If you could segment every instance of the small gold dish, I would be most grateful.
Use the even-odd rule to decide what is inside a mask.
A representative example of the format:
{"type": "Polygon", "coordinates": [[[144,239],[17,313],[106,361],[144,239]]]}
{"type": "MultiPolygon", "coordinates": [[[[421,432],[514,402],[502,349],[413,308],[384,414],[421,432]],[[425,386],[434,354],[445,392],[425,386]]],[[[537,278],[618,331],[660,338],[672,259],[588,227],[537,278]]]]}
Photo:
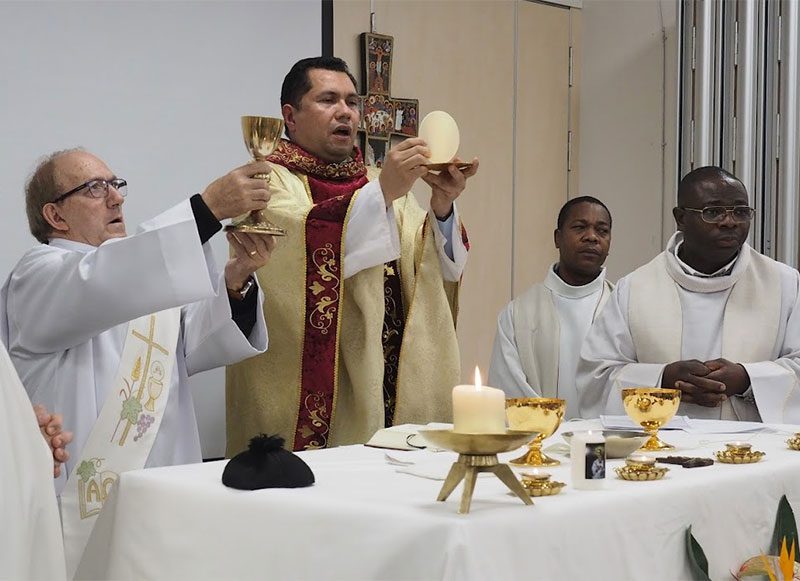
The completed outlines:
{"type": "Polygon", "coordinates": [[[655,458],[641,457],[634,455],[626,460],[626,466],[616,467],[615,471],[620,479],[632,481],[647,481],[660,480],[670,469],[666,467],[655,466],[655,458]]]}
{"type": "Polygon", "coordinates": [[[535,497],[546,496],[550,496],[558,494],[566,483],[550,480],[550,475],[545,473],[521,473],[521,479],[522,485],[531,496],[535,497]]]}
{"type": "Polygon", "coordinates": [[[793,450],[800,451],[800,432],[797,433],[791,438],[787,440],[788,447],[793,450]]]}
{"type": "Polygon", "coordinates": [[[726,444],[726,450],[717,451],[715,455],[718,460],[723,463],[736,464],[746,464],[758,462],[765,456],[764,452],[752,450],[752,445],[745,442],[734,442],[726,444]]]}

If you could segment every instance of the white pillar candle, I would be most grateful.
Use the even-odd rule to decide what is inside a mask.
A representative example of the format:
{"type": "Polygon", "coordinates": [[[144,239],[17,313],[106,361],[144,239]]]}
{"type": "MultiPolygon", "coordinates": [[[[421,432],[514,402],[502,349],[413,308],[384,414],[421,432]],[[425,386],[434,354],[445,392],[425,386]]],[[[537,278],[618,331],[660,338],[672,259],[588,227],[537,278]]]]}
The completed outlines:
{"type": "Polygon", "coordinates": [[[605,439],[602,432],[596,431],[577,432],[571,437],[570,448],[570,453],[572,484],[573,488],[589,490],[603,488],[605,481],[606,458],[605,445],[605,439]]]}
{"type": "Polygon", "coordinates": [[[505,419],[505,394],[502,390],[489,387],[482,386],[479,371],[476,366],[475,385],[457,385],[452,389],[454,429],[455,432],[484,434],[493,433],[502,433],[506,432],[505,419]]]}

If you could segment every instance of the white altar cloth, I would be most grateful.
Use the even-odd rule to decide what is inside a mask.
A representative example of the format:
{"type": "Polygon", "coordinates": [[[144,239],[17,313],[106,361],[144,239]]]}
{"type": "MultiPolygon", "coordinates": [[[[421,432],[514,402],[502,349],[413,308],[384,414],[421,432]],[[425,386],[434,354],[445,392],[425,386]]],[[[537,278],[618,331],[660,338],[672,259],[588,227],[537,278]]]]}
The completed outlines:
{"type": "MultiPolygon", "coordinates": [[[[123,473],[101,516],[78,574],[86,578],[145,579],[419,579],[486,580],[539,579],[566,580],[689,580],[684,534],[688,524],[708,555],[712,580],[731,579],[729,571],[769,546],[779,498],[785,493],[800,521],[800,453],[786,448],[785,439],[800,426],[774,426],[785,433],[774,434],[700,435],[669,431],[662,438],[680,447],[673,453],[708,457],[730,440],[746,440],[768,455],[754,465],[725,465],[691,469],[673,466],[662,482],[630,482],[618,480],[612,469],[623,461],[608,460],[606,490],[594,491],[573,490],[569,485],[569,460],[547,472],[569,486],[557,496],[534,499],[535,506],[525,506],[491,475],[480,475],[469,515],[457,515],[461,485],[445,503],[435,501],[442,482],[408,474],[386,461],[385,450],[356,446],[301,453],[316,475],[316,485],[302,489],[276,489],[248,492],[229,489],[220,483],[225,461],[123,473]]],[[[416,463],[407,469],[444,476],[457,455],[450,453],[387,451],[394,458],[416,463]]],[[[595,423],[569,422],[561,430],[581,430],[595,423]]],[[[545,447],[562,440],[556,436],[545,441],[545,447]]],[[[500,456],[503,461],[515,456],[511,453],[500,456]]]]}

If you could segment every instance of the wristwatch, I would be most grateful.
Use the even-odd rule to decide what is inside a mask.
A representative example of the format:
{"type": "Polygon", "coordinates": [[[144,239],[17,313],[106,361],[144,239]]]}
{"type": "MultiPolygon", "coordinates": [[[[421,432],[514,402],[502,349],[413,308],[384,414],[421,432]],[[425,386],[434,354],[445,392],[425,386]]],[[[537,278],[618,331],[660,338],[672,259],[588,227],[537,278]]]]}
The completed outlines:
{"type": "Polygon", "coordinates": [[[246,296],[250,290],[255,284],[255,280],[251,274],[240,290],[233,290],[229,288],[227,289],[230,296],[238,300],[243,300],[246,296]]]}

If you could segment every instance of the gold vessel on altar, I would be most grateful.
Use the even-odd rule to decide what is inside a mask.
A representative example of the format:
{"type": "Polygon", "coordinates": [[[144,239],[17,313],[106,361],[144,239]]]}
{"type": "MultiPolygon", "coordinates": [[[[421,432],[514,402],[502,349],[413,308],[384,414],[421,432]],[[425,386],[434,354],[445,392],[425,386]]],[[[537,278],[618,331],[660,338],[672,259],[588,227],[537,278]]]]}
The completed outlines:
{"type": "Polygon", "coordinates": [[[627,458],[624,466],[615,468],[618,477],[624,480],[635,481],[647,481],[660,480],[670,470],[666,467],[656,466],[656,458],[633,455],[627,458]]]}
{"type": "Polygon", "coordinates": [[[658,438],[658,430],[669,422],[678,410],[681,397],[681,391],[676,389],[652,388],[624,388],[622,392],[623,406],[628,416],[636,423],[642,426],[650,437],[640,449],[650,451],[668,450],[675,449],[673,445],[664,442],[658,438]]]}
{"type": "Polygon", "coordinates": [[[800,451],[800,431],[792,437],[787,440],[788,447],[793,450],[800,451]]]}
{"type": "Polygon", "coordinates": [[[520,476],[522,484],[529,494],[534,497],[547,496],[557,495],[565,485],[565,483],[551,480],[551,476],[545,472],[535,473],[527,473],[523,472],[520,476]]]}
{"type": "Polygon", "coordinates": [[[721,463],[738,464],[746,464],[758,462],[765,456],[764,452],[752,450],[752,444],[745,442],[733,442],[726,444],[726,449],[716,452],[716,457],[721,463]]]}
{"type": "Polygon", "coordinates": [[[510,461],[513,465],[532,466],[555,466],[560,464],[559,460],[549,457],[542,452],[542,442],[556,431],[563,419],[566,407],[566,400],[554,398],[511,398],[506,400],[506,412],[509,428],[513,430],[518,430],[538,432],[537,436],[530,442],[528,451],[522,456],[510,461]]]}

